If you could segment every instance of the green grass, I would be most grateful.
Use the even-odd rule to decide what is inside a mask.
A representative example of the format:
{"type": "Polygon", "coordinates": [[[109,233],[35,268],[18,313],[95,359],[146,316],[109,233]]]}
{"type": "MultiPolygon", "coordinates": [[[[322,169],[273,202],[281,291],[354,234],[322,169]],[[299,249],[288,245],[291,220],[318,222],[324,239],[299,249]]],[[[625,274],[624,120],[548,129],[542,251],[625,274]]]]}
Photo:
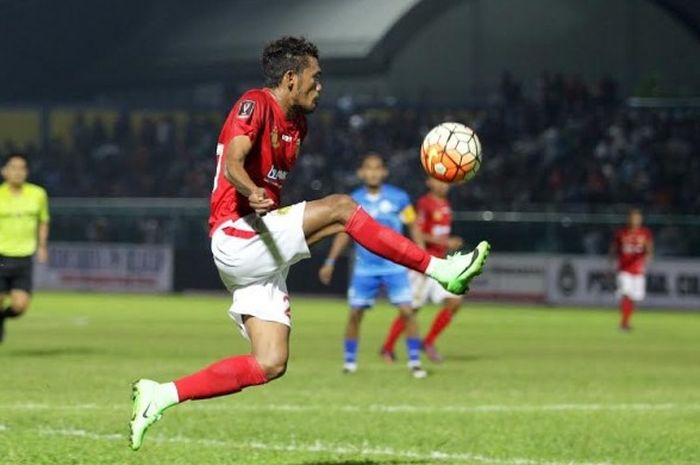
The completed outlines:
{"type": "MultiPolygon", "coordinates": [[[[186,374],[227,355],[246,352],[247,345],[225,313],[228,297],[39,294],[28,316],[8,323],[7,341],[0,347],[0,464],[256,464],[331,465],[447,464],[544,465],[620,464],[661,465],[700,463],[700,318],[695,314],[641,312],[635,318],[636,332],[624,335],[616,331],[617,316],[614,312],[469,303],[438,343],[448,359],[441,366],[428,365],[431,376],[423,381],[410,378],[403,362],[387,367],[376,354],[394,311],[382,304],[366,318],[360,349],[360,371],[351,377],[340,374],[342,329],[346,315],[343,301],[295,299],[292,355],[287,375],[276,382],[225,398],[190,403],[171,409],[148,433],[143,449],[136,453],[127,448],[126,432],[130,411],[130,381],[145,376],[164,381],[186,374]]],[[[424,329],[435,312],[427,308],[420,317],[424,329]]]]}

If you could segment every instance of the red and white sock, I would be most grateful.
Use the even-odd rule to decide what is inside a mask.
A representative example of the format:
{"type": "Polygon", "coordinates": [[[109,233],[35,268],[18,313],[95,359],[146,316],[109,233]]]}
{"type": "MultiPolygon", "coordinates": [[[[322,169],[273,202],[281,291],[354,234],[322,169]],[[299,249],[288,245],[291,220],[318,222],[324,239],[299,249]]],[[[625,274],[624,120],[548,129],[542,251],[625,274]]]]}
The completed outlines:
{"type": "Polygon", "coordinates": [[[394,321],[390,329],[386,339],[383,345],[383,349],[386,351],[393,352],[396,342],[405,329],[406,324],[404,319],[399,315],[394,321]]]}
{"type": "Polygon", "coordinates": [[[433,257],[403,235],[377,222],[359,206],[345,225],[345,231],[357,242],[368,250],[389,260],[421,273],[425,273],[433,257]]]}
{"type": "Polygon", "coordinates": [[[443,330],[448,326],[452,319],[452,314],[447,308],[443,308],[436,316],[428,333],[425,338],[423,342],[424,346],[428,346],[433,345],[436,339],[443,330]]]}
{"type": "MultiPolygon", "coordinates": [[[[216,397],[236,393],[247,387],[266,383],[267,379],[262,369],[255,358],[251,355],[229,357],[219,361],[197,372],[166,384],[174,387],[178,402],[216,397]]],[[[171,387],[163,388],[163,392],[171,387]]]]}

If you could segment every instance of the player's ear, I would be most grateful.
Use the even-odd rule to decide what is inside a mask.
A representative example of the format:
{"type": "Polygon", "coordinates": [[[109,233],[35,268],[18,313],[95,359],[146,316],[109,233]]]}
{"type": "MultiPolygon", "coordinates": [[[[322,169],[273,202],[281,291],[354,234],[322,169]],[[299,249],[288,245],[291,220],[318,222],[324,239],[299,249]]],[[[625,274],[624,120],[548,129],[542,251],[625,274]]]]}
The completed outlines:
{"type": "Polygon", "coordinates": [[[293,90],[294,87],[297,79],[297,75],[292,70],[288,70],[284,73],[283,77],[283,81],[285,85],[289,91],[293,90]]]}

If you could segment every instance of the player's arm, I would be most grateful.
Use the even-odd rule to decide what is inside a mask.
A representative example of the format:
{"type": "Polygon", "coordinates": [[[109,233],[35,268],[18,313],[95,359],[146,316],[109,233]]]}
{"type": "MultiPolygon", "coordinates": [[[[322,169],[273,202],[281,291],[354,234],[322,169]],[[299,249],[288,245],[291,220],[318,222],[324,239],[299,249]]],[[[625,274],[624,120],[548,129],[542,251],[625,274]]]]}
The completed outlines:
{"type": "Polygon", "coordinates": [[[408,231],[409,231],[409,235],[414,242],[422,248],[425,248],[425,242],[424,235],[420,229],[416,222],[414,222],[407,225],[408,231]]]}
{"type": "Polygon", "coordinates": [[[417,220],[417,216],[416,211],[410,202],[400,213],[400,217],[402,222],[408,231],[410,238],[418,245],[423,248],[425,248],[425,238],[417,220]]]}
{"type": "Polygon", "coordinates": [[[39,214],[38,233],[38,237],[37,258],[40,263],[46,263],[48,260],[48,250],[47,246],[49,234],[49,222],[48,199],[45,193],[42,197],[39,214]]]}
{"type": "Polygon", "coordinates": [[[224,154],[224,178],[233,185],[239,193],[247,197],[250,205],[256,213],[263,214],[275,207],[273,200],[268,198],[265,189],[256,185],[252,180],[246,171],[244,166],[245,160],[251,149],[253,144],[252,140],[247,135],[235,136],[227,145],[224,154]]]}
{"type": "Polygon", "coordinates": [[[334,269],[334,266],[338,258],[351,242],[350,236],[344,232],[336,234],[327,258],[322,266],[319,270],[319,280],[325,285],[329,285],[331,280],[334,269]]]}
{"type": "Polygon", "coordinates": [[[653,258],[654,250],[654,243],[652,238],[650,234],[646,242],[645,253],[645,263],[649,263],[653,258]]]}
{"type": "Polygon", "coordinates": [[[47,243],[49,235],[49,222],[44,222],[39,224],[38,229],[38,239],[37,258],[40,263],[46,263],[48,259],[48,252],[47,243]]]}

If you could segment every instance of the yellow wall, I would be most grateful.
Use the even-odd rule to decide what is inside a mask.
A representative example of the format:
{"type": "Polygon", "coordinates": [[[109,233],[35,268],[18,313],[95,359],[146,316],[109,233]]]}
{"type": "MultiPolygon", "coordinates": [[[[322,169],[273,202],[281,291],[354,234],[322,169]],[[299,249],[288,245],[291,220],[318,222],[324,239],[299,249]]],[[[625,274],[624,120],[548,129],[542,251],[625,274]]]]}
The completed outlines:
{"type": "Polygon", "coordinates": [[[10,140],[21,147],[29,143],[38,145],[40,137],[40,113],[36,110],[12,109],[0,109],[0,144],[4,145],[5,141],[10,140]]]}
{"type": "Polygon", "coordinates": [[[118,117],[118,112],[111,110],[73,110],[55,109],[50,112],[49,120],[50,136],[51,140],[55,138],[63,140],[67,145],[72,144],[72,139],[71,130],[77,114],[83,114],[88,127],[91,127],[95,119],[100,117],[105,125],[108,133],[111,133],[113,127],[118,117]]]}

